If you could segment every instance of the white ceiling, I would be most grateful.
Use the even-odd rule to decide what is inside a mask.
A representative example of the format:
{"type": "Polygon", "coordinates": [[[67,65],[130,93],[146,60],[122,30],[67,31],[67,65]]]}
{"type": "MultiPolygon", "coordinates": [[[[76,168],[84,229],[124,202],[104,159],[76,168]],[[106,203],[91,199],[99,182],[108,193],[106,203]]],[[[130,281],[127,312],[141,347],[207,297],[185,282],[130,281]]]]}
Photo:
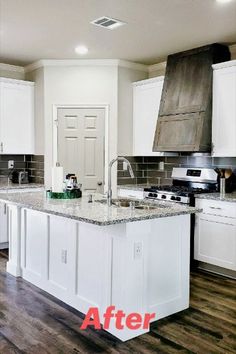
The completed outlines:
{"type": "Polygon", "coordinates": [[[89,53],[82,58],[119,58],[147,64],[153,64],[165,58],[168,54],[215,42],[231,44],[236,42],[236,0],[230,2],[226,4],[220,4],[213,0],[0,0],[0,62],[18,65],[24,65],[40,59],[60,59],[79,58],[74,51],[74,47],[79,44],[85,44],[89,49],[89,53]],[[115,30],[109,30],[91,25],[90,21],[102,16],[108,16],[119,19],[128,24],[115,30]]]}

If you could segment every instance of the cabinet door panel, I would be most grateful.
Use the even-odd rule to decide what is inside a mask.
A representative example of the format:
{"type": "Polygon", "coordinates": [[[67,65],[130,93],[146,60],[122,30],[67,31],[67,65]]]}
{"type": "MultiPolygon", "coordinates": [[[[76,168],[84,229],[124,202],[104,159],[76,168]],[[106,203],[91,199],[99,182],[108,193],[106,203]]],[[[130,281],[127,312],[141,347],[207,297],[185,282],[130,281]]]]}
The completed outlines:
{"type": "Polygon", "coordinates": [[[74,291],[75,267],[76,243],[77,231],[77,223],[69,219],[64,218],[55,216],[50,216],[50,224],[49,247],[49,263],[48,272],[49,284],[49,288],[60,293],[64,293],[74,291]]]}
{"type": "Polygon", "coordinates": [[[2,147],[2,153],[7,154],[30,154],[34,153],[34,135],[33,112],[33,86],[21,84],[7,83],[1,83],[1,103],[0,126],[0,132],[2,147]]]}
{"type": "Polygon", "coordinates": [[[196,218],[195,235],[195,241],[194,258],[201,261],[222,267],[233,270],[236,270],[236,221],[233,219],[202,214],[196,218]]]}
{"type": "Polygon", "coordinates": [[[207,107],[210,91],[211,93],[211,58],[208,51],[197,52],[197,51],[191,55],[174,55],[168,57],[168,61],[166,75],[165,84],[160,107],[160,115],[163,116],[175,114],[199,112],[200,111],[205,111],[207,107]]]}
{"type": "Polygon", "coordinates": [[[197,113],[193,113],[188,115],[173,115],[171,119],[168,117],[159,117],[155,139],[154,146],[158,146],[158,150],[173,151],[191,151],[198,150],[198,145],[196,144],[200,139],[203,123],[203,118],[202,114],[197,113]]]}
{"type": "Polygon", "coordinates": [[[213,150],[213,156],[236,156],[236,86],[236,66],[220,69],[214,71],[213,92],[213,121],[212,128],[213,150]]]}
{"type": "Polygon", "coordinates": [[[152,82],[152,78],[149,83],[146,79],[144,83],[136,84],[133,88],[133,131],[134,135],[133,142],[134,140],[133,152],[134,156],[153,156],[151,155],[159,156],[164,154],[152,151],[153,144],[156,125],[158,117],[159,106],[160,102],[164,78],[156,82],[152,82]]]}
{"type": "Polygon", "coordinates": [[[8,242],[7,227],[7,207],[6,203],[0,203],[0,250],[1,248],[1,244],[8,242]]]}
{"type": "Polygon", "coordinates": [[[32,278],[34,281],[39,282],[46,277],[47,272],[46,268],[47,260],[47,236],[48,226],[47,215],[34,210],[23,209],[21,213],[21,231],[22,251],[21,264],[23,268],[23,273],[25,277],[31,281],[32,278]]]}

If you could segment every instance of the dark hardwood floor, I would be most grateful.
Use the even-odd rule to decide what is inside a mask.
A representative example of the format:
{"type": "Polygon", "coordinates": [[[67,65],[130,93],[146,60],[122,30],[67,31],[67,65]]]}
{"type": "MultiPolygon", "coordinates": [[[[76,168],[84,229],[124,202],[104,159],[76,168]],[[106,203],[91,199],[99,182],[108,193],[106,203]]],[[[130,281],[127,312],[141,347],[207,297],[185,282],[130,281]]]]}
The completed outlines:
{"type": "Polygon", "coordinates": [[[119,341],[104,331],[87,330],[83,331],[79,329],[83,319],[83,315],[44,292],[23,280],[14,278],[5,272],[6,258],[0,257],[0,354],[18,353],[45,354],[110,353],[141,353],[145,354],[152,353],[176,353],[183,354],[188,353],[211,354],[236,353],[236,281],[200,272],[192,273],[191,278],[191,305],[189,309],[159,321],[152,325],[150,333],[124,343],[119,341]]]}

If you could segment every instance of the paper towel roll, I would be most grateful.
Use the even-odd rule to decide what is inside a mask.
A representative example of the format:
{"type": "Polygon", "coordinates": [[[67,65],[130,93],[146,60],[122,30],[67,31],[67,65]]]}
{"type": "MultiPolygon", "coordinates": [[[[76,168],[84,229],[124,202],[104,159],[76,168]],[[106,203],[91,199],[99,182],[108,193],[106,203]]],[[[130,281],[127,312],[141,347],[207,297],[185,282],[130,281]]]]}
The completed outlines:
{"type": "Polygon", "coordinates": [[[62,193],[63,191],[63,168],[58,162],[55,167],[52,167],[52,192],[62,193]]]}

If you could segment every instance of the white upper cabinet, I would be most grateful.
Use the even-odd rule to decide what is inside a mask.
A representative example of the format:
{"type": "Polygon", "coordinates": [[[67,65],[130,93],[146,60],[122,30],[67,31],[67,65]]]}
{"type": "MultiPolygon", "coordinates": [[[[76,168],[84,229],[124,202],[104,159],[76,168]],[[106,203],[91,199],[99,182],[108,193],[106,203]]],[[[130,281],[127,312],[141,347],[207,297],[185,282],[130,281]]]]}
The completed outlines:
{"type": "Polygon", "coordinates": [[[165,153],[157,152],[153,152],[152,150],[157,121],[163,85],[164,80],[164,76],[154,78],[145,80],[133,83],[133,156],[163,156],[165,153]]]}
{"type": "Polygon", "coordinates": [[[227,62],[213,65],[213,109],[212,132],[212,155],[216,157],[236,157],[236,60],[227,62]]]}
{"type": "Polygon", "coordinates": [[[0,78],[0,154],[34,154],[34,83],[20,80],[0,78]]]}

